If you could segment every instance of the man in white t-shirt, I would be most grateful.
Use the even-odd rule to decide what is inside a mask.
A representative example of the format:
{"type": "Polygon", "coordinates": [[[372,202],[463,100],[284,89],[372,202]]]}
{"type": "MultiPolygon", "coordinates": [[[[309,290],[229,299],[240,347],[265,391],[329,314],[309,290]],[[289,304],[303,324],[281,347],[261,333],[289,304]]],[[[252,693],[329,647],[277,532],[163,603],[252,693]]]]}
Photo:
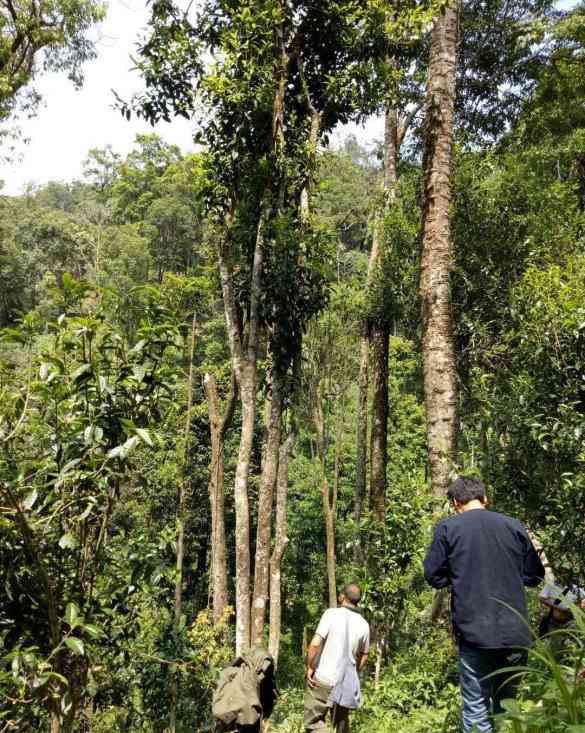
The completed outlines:
{"type": "Polygon", "coordinates": [[[305,728],[306,732],[327,730],[327,716],[331,710],[333,728],[338,733],[349,733],[349,709],[330,703],[331,692],[344,672],[348,651],[351,662],[355,665],[358,673],[364,668],[368,658],[370,646],[370,628],[357,607],[361,598],[361,589],[355,584],[348,584],[343,590],[339,598],[340,607],[326,610],[321,619],[308,651],[307,668],[307,687],[305,697],[305,728]]]}
{"type": "Polygon", "coordinates": [[[551,583],[547,583],[539,595],[539,600],[546,609],[545,614],[541,620],[539,631],[541,636],[564,627],[568,625],[573,619],[572,606],[580,607],[585,611],[585,589],[574,585],[569,585],[564,587],[551,583]]]}

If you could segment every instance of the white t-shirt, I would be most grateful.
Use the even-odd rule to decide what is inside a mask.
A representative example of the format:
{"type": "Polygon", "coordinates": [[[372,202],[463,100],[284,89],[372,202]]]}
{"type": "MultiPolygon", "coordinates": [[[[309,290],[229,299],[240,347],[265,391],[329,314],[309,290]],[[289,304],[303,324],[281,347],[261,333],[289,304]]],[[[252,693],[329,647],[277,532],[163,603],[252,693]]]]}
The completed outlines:
{"type": "Polygon", "coordinates": [[[351,658],[355,665],[357,655],[370,653],[370,634],[369,625],[359,613],[342,607],[327,609],[322,616],[315,634],[325,640],[315,675],[317,681],[324,685],[335,686],[339,681],[338,677],[344,668],[343,662],[346,657],[346,635],[349,630],[349,650],[351,658]]]}
{"type": "Polygon", "coordinates": [[[566,611],[571,610],[566,601],[578,605],[581,600],[585,599],[585,589],[572,584],[564,594],[566,588],[552,584],[546,584],[540,593],[539,598],[543,600],[549,600],[561,610],[566,611]],[[558,600],[559,603],[553,603],[558,600]]]}

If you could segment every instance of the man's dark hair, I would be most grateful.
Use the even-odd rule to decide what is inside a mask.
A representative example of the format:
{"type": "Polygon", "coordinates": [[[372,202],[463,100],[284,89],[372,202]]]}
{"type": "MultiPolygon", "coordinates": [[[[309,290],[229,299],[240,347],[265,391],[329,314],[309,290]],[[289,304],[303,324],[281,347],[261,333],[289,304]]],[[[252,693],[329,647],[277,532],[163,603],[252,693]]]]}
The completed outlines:
{"type": "Polygon", "coordinates": [[[448,498],[452,501],[456,501],[461,504],[466,504],[474,500],[485,500],[486,496],[486,492],[485,487],[481,480],[475,477],[470,477],[462,476],[452,483],[447,492],[448,498]]]}
{"type": "Polygon", "coordinates": [[[355,583],[351,583],[346,585],[343,589],[342,593],[348,601],[354,605],[356,605],[360,602],[361,598],[361,590],[359,586],[355,583]]]}

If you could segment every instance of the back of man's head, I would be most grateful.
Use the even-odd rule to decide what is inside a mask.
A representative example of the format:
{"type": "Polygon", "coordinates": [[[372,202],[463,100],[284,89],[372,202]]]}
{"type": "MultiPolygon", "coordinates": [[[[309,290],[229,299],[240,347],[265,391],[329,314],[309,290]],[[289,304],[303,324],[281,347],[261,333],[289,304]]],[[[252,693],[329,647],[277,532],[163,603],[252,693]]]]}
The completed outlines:
{"type": "Polygon", "coordinates": [[[353,605],[358,605],[361,599],[361,590],[359,586],[355,583],[351,583],[346,585],[343,589],[342,593],[345,598],[353,605]]]}
{"type": "Polygon", "coordinates": [[[486,492],[485,487],[481,480],[475,477],[465,476],[461,476],[448,488],[447,495],[450,500],[462,505],[464,505],[474,500],[478,500],[484,502],[486,498],[486,492]]]}

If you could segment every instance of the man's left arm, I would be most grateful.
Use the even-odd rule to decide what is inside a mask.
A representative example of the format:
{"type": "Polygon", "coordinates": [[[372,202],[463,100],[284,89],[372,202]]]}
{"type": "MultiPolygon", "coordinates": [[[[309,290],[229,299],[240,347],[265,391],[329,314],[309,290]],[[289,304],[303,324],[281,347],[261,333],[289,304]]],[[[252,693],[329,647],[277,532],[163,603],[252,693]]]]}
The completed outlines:
{"type": "Polygon", "coordinates": [[[369,655],[370,649],[370,632],[368,627],[367,633],[363,636],[361,641],[359,650],[356,656],[356,667],[358,674],[363,670],[367,663],[369,655]]]}
{"type": "Polygon", "coordinates": [[[307,668],[306,672],[307,682],[310,687],[315,687],[316,683],[314,677],[316,667],[316,663],[324,640],[317,634],[315,634],[308,649],[307,658],[307,668]]]}
{"type": "Polygon", "coordinates": [[[308,649],[307,658],[307,667],[306,672],[307,682],[310,687],[316,687],[316,682],[314,677],[321,649],[331,630],[331,608],[324,612],[308,649]]]}
{"type": "Polygon", "coordinates": [[[424,561],[424,575],[426,580],[433,588],[438,589],[444,588],[449,586],[451,582],[450,576],[444,524],[442,522],[436,527],[433,540],[424,561]]]}
{"type": "Polygon", "coordinates": [[[357,669],[358,675],[363,670],[367,663],[369,657],[369,653],[362,653],[358,656],[357,665],[357,669]]]}
{"type": "Polygon", "coordinates": [[[544,579],[545,573],[545,569],[539,555],[534,546],[526,530],[523,527],[524,553],[524,565],[523,569],[524,583],[525,587],[537,587],[544,579]]]}

